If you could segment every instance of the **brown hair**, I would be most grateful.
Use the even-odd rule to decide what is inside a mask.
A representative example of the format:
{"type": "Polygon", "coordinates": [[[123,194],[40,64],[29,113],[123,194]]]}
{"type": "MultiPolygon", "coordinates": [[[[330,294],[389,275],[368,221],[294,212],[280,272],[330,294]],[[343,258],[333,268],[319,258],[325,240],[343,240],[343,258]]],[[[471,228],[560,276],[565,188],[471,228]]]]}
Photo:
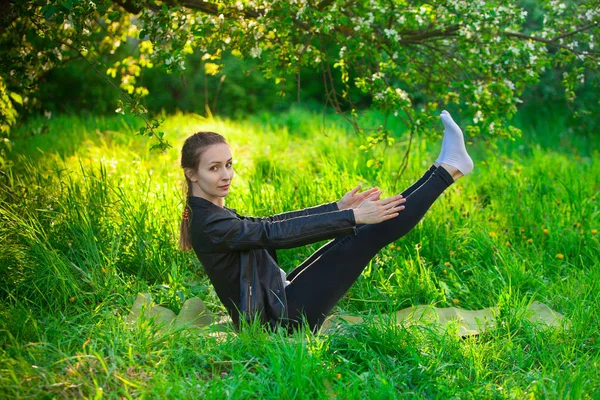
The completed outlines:
{"type": "MultiPolygon", "coordinates": [[[[201,155],[209,146],[217,144],[227,144],[225,138],[219,134],[214,132],[197,132],[186,139],[181,151],[181,168],[188,168],[197,171],[199,164],[201,155]]],[[[192,215],[191,214],[192,211],[188,204],[188,199],[192,194],[192,183],[184,172],[186,183],[186,200],[181,222],[180,237],[179,243],[182,250],[186,251],[192,249],[191,240],[190,223],[192,215]]]]}

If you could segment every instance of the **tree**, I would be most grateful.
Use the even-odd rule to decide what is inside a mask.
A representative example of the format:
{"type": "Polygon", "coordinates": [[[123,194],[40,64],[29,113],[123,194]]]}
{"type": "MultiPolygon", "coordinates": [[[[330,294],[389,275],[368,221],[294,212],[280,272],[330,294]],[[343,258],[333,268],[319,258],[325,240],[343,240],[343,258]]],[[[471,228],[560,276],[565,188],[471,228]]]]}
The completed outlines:
{"type": "MultiPolygon", "coordinates": [[[[177,74],[185,68],[186,57],[193,52],[202,52],[207,73],[218,74],[223,54],[256,59],[264,76],[281,83],[298,78],[301,68],[312,68],[321,71],[327,103],[346,116],[359,129],[358,110],[350,94],[357,89],[370,96],[373,105],[392,117],[402,118],[412,134],[427,127],[433,110],[449,103],[460,105],[474,119],[469,132],[472,136],[512,135],[515,131],[505,123],[516,111],[519,97],[527,86],[536,83],[543,69],[557,67],[564,69],[562,80],[569,100],[575,99],[577,89],[592,79],[596,85],[599,65],[598,39],[600,35],[600,0],[564,2],[549,0],[515,2],[452,0],[274,0],[215,1],[192,0],[70,0],[48,1],[3,0],[2,7],[5,11],[0,30],[0,87],[8,112],[0,113],[3,133],[14,120],[13,103],[21,103],[25,107],[34,105],[36,86],[44,72],[75,60],[84,60],[123,95],[117,112],[132,112],[146,119],[147,124],[142,133],[157,136],[159,147],[167,145],[158,129],[159,123],[147,117],[141,100],[149,93],[138,81],[141,69],[155,67],[177,74]],[[133,44],[138,50],[106,65],[109,55],[126,43],[133,44]]],[[[389,139],[384,126],[370,135],[370,144],[389,139]]]]}

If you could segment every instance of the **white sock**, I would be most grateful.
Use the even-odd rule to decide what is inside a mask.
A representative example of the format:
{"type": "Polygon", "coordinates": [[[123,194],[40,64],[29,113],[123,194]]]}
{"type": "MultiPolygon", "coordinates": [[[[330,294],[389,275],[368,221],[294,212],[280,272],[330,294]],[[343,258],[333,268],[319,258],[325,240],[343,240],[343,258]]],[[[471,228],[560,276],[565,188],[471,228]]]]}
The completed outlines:
{"type": "Polygon", "coordinates": [[[437,159],[436,158],[436,163],[441,164],[443,159],[444,159],[446,151],[445,152],[447,145],[446,146],[447,139],[447,135],[444,135],[443,139],[442,146],[440,153],[437,159]]]}
{"type": "Polygon", "coordinates": [[[473,162],[466,149],[464,139],[463,133],[459,126],[455,123],[449,113],[445,109],[440,116],[444,125],[444,137],[440,156],[436,162],[450,165],[456,168],[464,175],[466,175],[472,171],[474,166],[473,162]]]}

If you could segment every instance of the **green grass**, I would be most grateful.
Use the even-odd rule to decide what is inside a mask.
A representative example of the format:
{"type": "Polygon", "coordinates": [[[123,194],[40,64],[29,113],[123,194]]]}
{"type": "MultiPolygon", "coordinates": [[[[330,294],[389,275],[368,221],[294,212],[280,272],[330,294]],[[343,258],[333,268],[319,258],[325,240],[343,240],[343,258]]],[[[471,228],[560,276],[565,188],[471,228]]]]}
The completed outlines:
{"type": "MultiPolygon", "coordinates": [[[[178,149],[186,136],[200,129],[222,132],[232,144],[237,175],[227,205],[249,215],[264,215],[335,200],[358,183],[382,188],[387,196],[417,178],[437,156],[438,140],[417,138],[407,170],[397,177],[405,136],[396,131],[397,146],[366,153],[359,151],[360,140],[343,123],[296,109],[280,115],[262,115],[242,121],[207,120],[193,115],[173,115],[166,120],[165,131],[174,148],[163,154],[150,151],[151,141],[134,134],[137,122],[124,117],[84,119],[66,116],[32,121],[19,129],[10,166],[0,178],[0,398],[368,398],[599,398],[600,255],[597,231],[600,227],[600,174],[598,134],[572,135],[559,114],[521,113],[516,123],[524,129],[523,139],[476,143],[470,147],[476,166],[474,173],[451,187],[410,234],[380,252],[335,311],[365,315],[366,323],[339,327],[326,335],[266,333],[253,325],[239,334],[209,335],[186,330],[164,333],[147,321],[131,329],[123,322],[138,292],[151,292],[156,301],[178,312],[184,299],[199,295],[215,313],[225,312],[194,255],[177,250],[178,224],[182,209],[182,174],[178,166],[178,149]],[[498,327],[477,337],[460,339],[453,328],[442,334],[429,327],[400,327],[377,316],[419,303],[475,309],[498,305],[500,310],[498,327]],[[566,315],[568,325],[549,330],[529,322],[522,312],[535,299],[566,315]],[[368,159],[384,160],[382,166],[367,168],[368,159]]],[[[317,245],[279,252],[282,268],[290,270],[316,249],[317,245]]]]}

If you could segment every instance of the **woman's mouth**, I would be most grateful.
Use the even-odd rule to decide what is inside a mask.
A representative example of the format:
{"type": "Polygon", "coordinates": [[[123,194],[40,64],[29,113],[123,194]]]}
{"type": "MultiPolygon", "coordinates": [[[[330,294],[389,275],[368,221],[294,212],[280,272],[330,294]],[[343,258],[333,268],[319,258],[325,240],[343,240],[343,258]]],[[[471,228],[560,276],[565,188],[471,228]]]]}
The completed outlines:
{"type": "Polygon", "coordinates": [[[227,190],[229,188],[230,184],[225,184],[227,185],[218,186],[219,188],[223,190],[227,190]]]}

